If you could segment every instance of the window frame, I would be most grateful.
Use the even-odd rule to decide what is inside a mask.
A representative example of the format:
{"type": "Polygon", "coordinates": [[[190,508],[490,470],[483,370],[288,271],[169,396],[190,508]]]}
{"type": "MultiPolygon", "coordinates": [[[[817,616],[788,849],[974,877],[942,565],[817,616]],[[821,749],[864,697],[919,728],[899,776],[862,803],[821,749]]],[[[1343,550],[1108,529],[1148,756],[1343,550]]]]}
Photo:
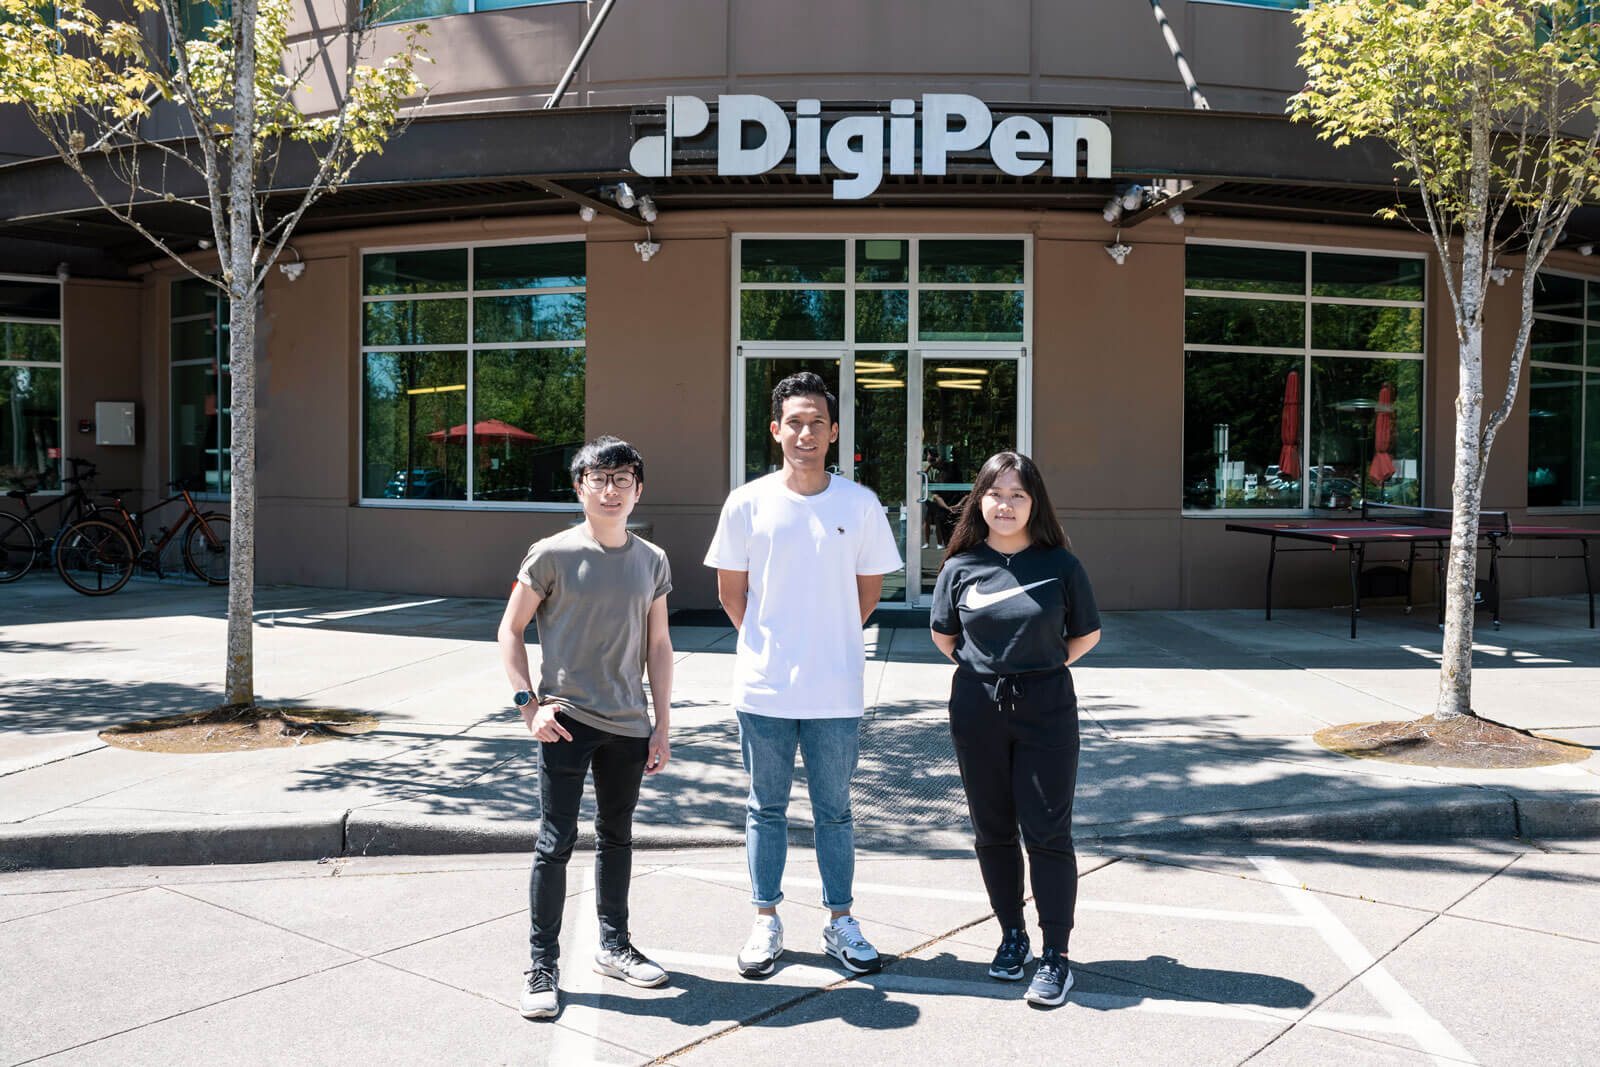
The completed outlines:
{"type": "MultiPolygon", "coordinates": [[[[1600,316],[1590,318],[1589,287],[1600,289],[1600,275],[1587,275],[1572,270],[1543,268],[1537,273],[1568,278],[1584,283],[1581,317],[1577,317],[1534,311],[1533,318],[1578,325],[1582,329],[1579,359],[1575,364],[1533,359],[1531,330],[1527,358],[1529,391],[1532,385],[1533,368],[1573,372],[1579,374],[1579,407],[1578,492],[1580,501],[1584,499],[1587,450],[1588,391],[1590,387],[1590,376],[1600,381],[1600,366],[1589,366],[1587,358],[1590,343],[1600,345],[1600,316]]],[[[1594,501],[1572,505],[1527,506],[1528,515],[1583,515],[1600,514],[1600,494],[1594,501]]],[[[1528,437],[1531,442],[1531,419],[1525,417],[1524,422],[1528,424],[1528,437]]]]}
{"type": "MultiPolygon", "coordinates": [[[[174,372],[177,367],[203,366],[208,361],[199,359],[174,360],[172,352],[172,328],[176,324],[202,320],[209,317],[203,313],[174,316],[172,295],[175,287],[185,282],[208,286],[208,297],[217,300],[217,350],[209,362],[216,367],[218,380],[217,401],[219,416],[226,413],[231,425],[231,388],[225,392],[221,387],[224,374],[231,374],[228,364],[229,349],[223,342],[224,337],[232,337],[223,330],[222,313],[229,303],[220,291],[191,276],[171,278],[167,292],[167,419],[167,459],[168,477],[175,480],[185,476],[184,472],[176,471],[173,466],[176,455],[176,429],[173,416],[173,399],[175,395],[174,372]]],[[[231,500],[231,441],[221,441],[219,432],[216,453],[220,486],[224,455],[227,455],[230,491],[190,491],[194,499],[210,502],[227,502],[231,500]]]]}
{"type": "Polygon", "coordinates": [[[1302,346],[1294,347],[1192,344],[1182,337],[1179,362],[1181,409],[1178,460],[1179,513],[1181,518],[1216,518],[1237,521],[1243,518],[1304,518],[1314,516],[1319,510],[1309,502],[1309,479],[1301,476],[1301,506],[1288,508],[1227,508],[1196,509],[1182,506],[1187,412],[1184,358],[1189,351],[1301,357],[1301,434],[1302,464],[1309,463],[1311,429],[1312,361],[1317,358],[1341,358],[1375,360],[1405,359],[1422,363],[1423,370],[1418,412],[1419,454],[1417,458],[1419,494],[1426,494],[1425,461],[1428,441],[1427,404],[1429,338],[1427,304],[1431,278],[1431,258],[1428,253],[1358,247],[1187,236],[1183,246],[1214,246],[1302,252],[1305,258],[1304,291],[1298,294],[1196,289],[1189,289],[1186,265],[1180,310],[1180,335],[1186,334],[1187,302],[1189,296],[1298,303],[1305,308],[1302,346]],[[1313,324],[1312,307],[1318,304],[1414,308],[1421,309],[1422,351],[1418,353],[1379,352],[1316,348],[1311,345],[1313,324]],[[1317,254],[1421,260],[1423,269],[1421,301],[1408,301],[1314,295],[1313,258],[1317,254]]]}
{"type": "Polygon", "coordinates": [[[475,355],[479,349],[496,351],[581,348],[585,350],[585,423],[583,434],[587,441],[587,300],[585,311],[585,337],[577,340],[526,342],[475,342],[474,337],[474,299],[542,294],[588,294],[587,236],[582,233],[551,236],[507,238],[469,242],[442,242],[365,246],[357,249],[356,360],[357,443],[356,454],[356,506],[413,510],[520,511],[582,514],[582,502],[536,501],[484,501],[472,499],[477,474],[473,460],[475,413],[475,355]],[[403,353],[408,352],[463,352],[466,356],[466,423],[468,427],[466,500],[433,500],[418,498],[375,498],[364,496],[361,473],[365,468],[365,357],[370,353],[403,353]],[[575,243],[585,246],[584,285],[523,289],[501,289],[477,291],[473,289],[476,248],[575,243]],[[364,307],[367,303],[435,299],[467,299],[466,341],[462,342],[418,345],[366,345],[363,339],[364,307]],[[466,289],[458,291],[410,294],[364,294],[365,257],[372,254],[458,250],[466,250],[466,289]]]}
{"type": "MultiPolygon", "coordinates": [[[[475,14],[514,10],[522,8],[551,6],[559,4],[587,4],[589,0],[522,0],[512,5],[490,8],[478,11],[477,0],[467,0],[467,10],[445,14],[423,15],[406,18],[386,19],[375,19],[372,25],[401,25],[406,23],[423,22],[475,14]]],[[[364,5],[369,0],[363,0],[364,5]]]]}
{"type": "Polygon", "coordinates": [[[0,315],[0,323],[13,323],[55,325],[59,331],[60,343],[56,361],[0,359],[0,367],[53,367],[61,373],[58,391],[58,422],[59,430],[57,481],[61,483],[60,488],[31,491],[30,496],[58,496],[65,492],[65,467],[70,454],[67,445],[65,410],[67,394],[67,331],[64,312],[65,282],[59,276],[33,275],[0,271],[0,281],[22,282],[32,284],[52,284],[58,287],[58,313],[56,319],[41,319],[0,315]]]}
{"type": "MultiPolygon", "coordinates": [[[[1014,359],[1018,364],[1018,450],[1031,455],[1033,420],[1033,345],[1035,236],[1028,231],[966,233],[954,232],[858,231],[797,232],[789,231],[741,231],[730,234],[730,426],[728,470],[730,488],[744,485],[745,404],[746,400],[744,361],[748,358],[799,357],[823,353],[840,358],[840,413],[839,466],[843,477],[853,480],[855,389],[843,386],[846,379],[853,382],[856,354],[877,351],[905,351],[909,373],[915,352],[951,355],[980,353],[997,358],[1014,359]],[[1015,291],[1024,294],[1021,341],[919,341],[919,296],[922,291],[1015,291]],[[843,337],[837,340],[807,341],[744,340],[742,336],[741,292],[748,290],[829,290],[845,292],[843,337]],[[925,241],[1021,241],[1023,248],[1023,277],[1020,283],[919,282],[921,243],[925,241]],[[844,241],[844,280],[840,282],[744,282],[741,276],[743,242],[749,240],[844,241]],[[906,339],[902,342],[856,342],[856,292],[863,290],[906,290],[908,295],[906,339]],[[891,240],[908,242],[906,282],[860,282],[856,280],[857,241],[891,240]]],[[[918,450],[907,446],[907,486],[914,484],[918,450]]],[[[908,438],[920,429],[909,426],[911,382],[908,377],[908,438]]]]}

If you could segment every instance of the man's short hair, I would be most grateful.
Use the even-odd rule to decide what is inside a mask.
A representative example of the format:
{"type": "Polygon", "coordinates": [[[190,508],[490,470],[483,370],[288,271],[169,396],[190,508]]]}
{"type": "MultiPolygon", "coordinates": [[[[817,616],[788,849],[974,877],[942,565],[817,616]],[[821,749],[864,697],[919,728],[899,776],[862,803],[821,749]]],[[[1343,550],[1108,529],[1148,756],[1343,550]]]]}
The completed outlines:
{"type": "Polygon", "coordinates": [[[574,456],[570,466],[572,481],[577,482],[582,478],[585,472],[592,469],[611,470],[622,468],[631,468],[640,484],[644,479],[644,464],[641,454],[629,443],[613,435],[601,435],[580,448],[574,456]]]}
{"type": "Polygon", "coordinates": [[[837,424],[839,420],[838,399],[829,390],[825,381],[817,373],[802,371],[782,379],[775,387],[772,394],[772,422],[781,423],[783,403],[788,399],[801,396],[818,396],[825,399],[831,423],[837,424]]]}

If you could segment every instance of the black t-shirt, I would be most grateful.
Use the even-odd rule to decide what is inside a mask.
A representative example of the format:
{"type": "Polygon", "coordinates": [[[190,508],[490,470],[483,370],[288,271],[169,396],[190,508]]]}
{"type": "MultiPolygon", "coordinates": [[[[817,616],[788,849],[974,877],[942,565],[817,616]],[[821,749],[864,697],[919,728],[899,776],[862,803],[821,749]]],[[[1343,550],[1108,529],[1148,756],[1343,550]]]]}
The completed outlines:
{"type": "Polygon", "coordinates": [[[958,637],[954,654],[959,666],[977,674],[995,676],[1063,667],[1067,658],[1066,638],[1083,636],[1101,628],[1090,582],[1079,560],[1065,548],[1030,547],[1008,558],[984,543],[949,560],[938,576],[929,622],[933,631],[958,637]]]}

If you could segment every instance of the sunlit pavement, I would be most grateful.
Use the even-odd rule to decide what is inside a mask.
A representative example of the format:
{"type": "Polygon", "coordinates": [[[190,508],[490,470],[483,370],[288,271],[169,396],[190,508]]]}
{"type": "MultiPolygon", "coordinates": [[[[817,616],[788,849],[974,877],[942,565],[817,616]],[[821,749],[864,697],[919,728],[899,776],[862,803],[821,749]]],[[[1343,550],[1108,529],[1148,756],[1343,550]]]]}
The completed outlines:
{"type": "Polygon", "coordinates": [[[7,961],[8,1009],[0,1015],[0,1061],[8,1063],[688,1063],[1036,1062],[1069,1056],[1074,1063],[1592,1064],[1594,991],[1600,978],[1600,845],[1551,850],[1520,842],[1342,846],[1277,841],[1201,852],[1103,849],[1084,853],[1072,957],[1076,981],[1067,1006],[1044,1012],[1022,1002],[1023,983],[996,983],[983,973],[998,938],[970,853],[860,855],[854,912],[889,963],[880,975],[850,980],[818,950],[824,912],[809,850],[794,848],[786,881],[786,952],[775,975],[757,983],[740,978],[732,963],[751,916],[741,850],[660,851],[639,856],[631,899],[633,940],[673,973],[667,987],[639,990],[590,971],[596,938],[589,858],[575,856],[563,942],[562,1013],[556,1021],[526,1022],[514,1010],[526,959],[526,856],[376,858],[231,866],[40,871],[0,875],[0,957],[7,961]]]}

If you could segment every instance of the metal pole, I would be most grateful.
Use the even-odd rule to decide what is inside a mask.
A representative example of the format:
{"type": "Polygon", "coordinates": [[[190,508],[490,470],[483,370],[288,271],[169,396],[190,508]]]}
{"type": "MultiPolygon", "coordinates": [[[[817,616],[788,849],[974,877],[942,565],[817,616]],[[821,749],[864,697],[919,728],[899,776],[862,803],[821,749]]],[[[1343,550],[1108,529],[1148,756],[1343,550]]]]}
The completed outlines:
{"type": "Polygon", "coordinates": [[[593,42],[617,0],[606,0],[595,17],[561,79],[550,96],[544,104],[542,109],[550,109],[558,105],[587,55],[593,42]]]}
{"type": "Polygon", "coordinates": [[[1152,9],[1167,45],[1177,65],[1178,70],[1191,97],[1192,103],[1195,109],[1209,110],[1209,104],[1201,92],[1185,58],[1175,34],[1158,0],[1151,0],[1152,9]]]}

